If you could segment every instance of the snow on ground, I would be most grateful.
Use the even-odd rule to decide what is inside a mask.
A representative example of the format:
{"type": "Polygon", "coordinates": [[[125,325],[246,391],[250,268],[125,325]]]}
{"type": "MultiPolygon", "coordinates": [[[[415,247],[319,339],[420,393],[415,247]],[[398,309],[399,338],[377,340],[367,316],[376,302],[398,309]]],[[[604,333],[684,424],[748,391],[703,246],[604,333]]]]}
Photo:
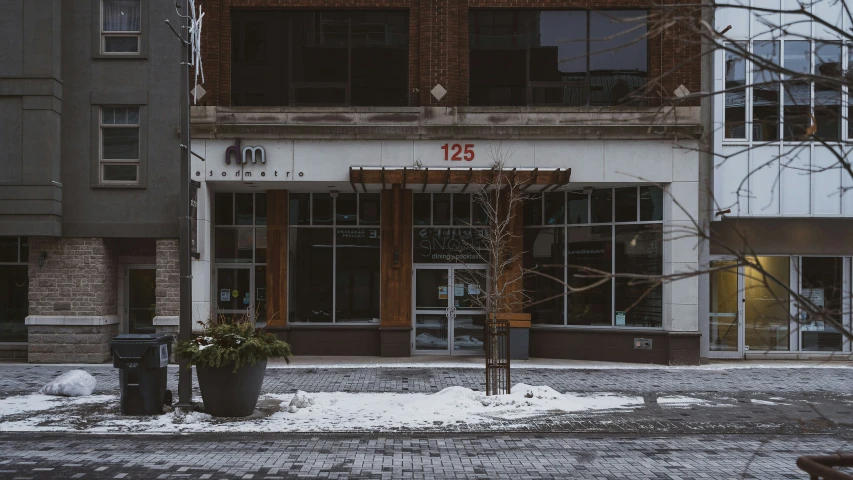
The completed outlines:
{"type": "Polygon", "coordinates": [[[589,395],[557,392],[549,387],[518,384],[512,388],[512,394],[486,397],[484,393],[461,387],[450,387],[434,394],[364,393],[304,393],[262,396],[254,416],[243,419],[218,419],[202,413],[194,413],[183,416],[173,412],[158,416],[126,417],[118,415],[118,399],[113,396],[85,397],[91,400],[87,406],[82,403],[83,398],[71,399],[33,395],[13,397],[0,401],[0,431],[84,431],[94,433],[122,432],[133,433],[218,432],[312,432],[413,430],[443,428],[474,424],[483,429],[523,428],[529,422],[574,413],[632,409],[643,407],[643,397],[602,393],[589,395]],[[287,411],[295,394],[310,398],[313,402],[299,402],[306,407],[296,409],[295,414],[287,411]],[[72,408],[57,412],[56,405],[72,408]]]}
{"type": "Polygon", "coordinates": [[[712,402],[706,399],[694,398],[696,397],[681,396],[675,395],[677,396],[662,396],[657,398],[657,403],[660,405],[670,407],[686,407],[694,405],[707,406],[712,405],[712,402]]]}
{"type": "Polygon", "coordinates": [[[0,399],[0,422],[4,417],[14,415],[31,412],[50,410],[62,407],[71,407],[89,404],[107,402],[118,398],[113,395],[98,395],[82,397],[66,397],[39,394],[12,396],[4,399],[0,399]]]}

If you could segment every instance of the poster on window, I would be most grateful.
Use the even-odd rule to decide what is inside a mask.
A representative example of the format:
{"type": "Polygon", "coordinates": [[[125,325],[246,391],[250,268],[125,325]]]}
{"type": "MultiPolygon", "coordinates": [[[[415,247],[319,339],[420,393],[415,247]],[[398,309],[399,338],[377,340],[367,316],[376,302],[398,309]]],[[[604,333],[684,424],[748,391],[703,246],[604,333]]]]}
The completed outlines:
{"type": "Polygon", "coordinates": [[[445,301],[448,297],[448,286],[444,285],[446,286],[439,286],[438,289],[438,298],[441,299],[445,299],[445,301]]]}
{"type": "Polygon", "coordinates": [[[231,293],[229,289],[221,289],[220,292],[220,301],[225,302],[226,302],[230,301],[231,297],[231,293]]]}
{"type": "Polygon", "coordinates": [[[806,288],[803,288],[800,294],[811,302],[817,307],[821,308],[825,306],[825,294],[823,288],[814,288],[810,289],[806,288]]]}

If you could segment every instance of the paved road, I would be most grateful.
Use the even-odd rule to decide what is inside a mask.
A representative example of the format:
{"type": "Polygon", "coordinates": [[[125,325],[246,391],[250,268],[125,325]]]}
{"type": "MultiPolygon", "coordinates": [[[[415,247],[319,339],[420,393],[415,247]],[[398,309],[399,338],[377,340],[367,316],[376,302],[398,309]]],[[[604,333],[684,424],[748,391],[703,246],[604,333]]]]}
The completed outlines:
{"type": "Polygon", "coordinates": [[[448,478],[471,479],[565,479],[808,479],[794,464],[800,454],[822,454],[853,450],[853,438],[841,436],[794,436],[772,437],[738,436],[575,436],[516,434],[511,436],[475,435],[398,437],[354,436],[242,436],[120,437],[25,435],[1,434],[0,439],[0,478],[35,479],[48,478],[81,479],[303,479],[312,478],[417,479],[448,478]]]}
{"type": "MultiPolygon", "coordinates": [[[[524,383],[532,385],[547,385],[561,392],[616,392],[642,395],[650,393],[751,392],[770,394],[795,392],[853,394],[853,367],[838,368],[742,368],[722,370],[713,370],[697,368],[683,369],[515,369],[512,373],[512,383],[524,383]]],[[[461,386],[481,390],[485,389],[483,371],[479,369],[445,368],[291,368],[267,368],[263,392],[268,393],[291,393],[298,389],[310,392],[434,392],[450,386],[461,386]]],[[[0,364],[0,396],[33,392],[51,379],[65,371],[81,367],[55,366],[35,366],[16,364],[0,364]]],[[[98,393],[117,393],[118,387],[116,370],[109,366],[84,367],[98,379],[98,393]]],[[[175,389],[177,382],[177,367],[170,367],[170,384],[175,389]]]]}

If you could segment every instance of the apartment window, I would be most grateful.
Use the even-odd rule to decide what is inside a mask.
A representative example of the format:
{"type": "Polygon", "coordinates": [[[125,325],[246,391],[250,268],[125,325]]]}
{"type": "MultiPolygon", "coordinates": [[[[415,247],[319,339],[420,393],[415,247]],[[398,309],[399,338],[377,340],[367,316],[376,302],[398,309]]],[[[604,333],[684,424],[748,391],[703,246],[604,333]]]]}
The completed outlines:
{"type": "Polygon", "coordinates": [[[843,139],[842,122],[842,62],[842,43],[834,42],[783,39],[728,43],[724,47],[725,90],[724,97],[724,138],[728,140],[762,142],[783,141],[801,141],[807,139],[809,126],[816,124],[815,136],[824,141],[839,141],[843,139]],[[779,74],[780,67],[797,75],[779,74]],[[803,79],[813,74],[816,80],[803,79]],[[751,62],[745,59],[751,55],[751,62]]]}
{"type": "Polygon", "coordinates": [[[140,131],[139,108],[135,106],[109,107],[105,106],[100,108],[100,179],[103,184],[120,184],[137,183],[139,175],[140,143],[140,131]]]}
{"type": "Polygon", "coordinates": [[[106,54],[138,54],[140,50],[141,24],[141,0],[101,0],[101,53],[106,54]]]}
{"type": "Polygon", "coordinates": [[[403,11],[265,11],[232,11],[232,104],[248,106],[408,106],[408,13],[403,11]]]}
{"type": "Polygon", "coordinates": [[[524,280],[524,290],[529,293],[533,304],[525,309],[536,324],[591,326],[662,327],[662,287],[626,278],[606,279],[590,277],[590,271],[657,276],[662,273],[663,261],[663,190],[653,186],[598,189],[586,191],[552,192],[533,196],[524,203],[523,263],[525,268],[534,269],[552,277],[564,280],[569,286],[582,290],[569,293],[561,283],[540,275],[527,275],[524,280]]]}
{"type": "Polygon", "coordinates": [[[606,106],[638,103],[632,95],[645,85],[648,74],[646,10],[572,11],[472,10],[469,15],[470,83],[469,104],[474,105],[531,105],[606,106]]]}
{"type": "MultiPolygon", "coordinates": [[[[266,308],[266,263],[267,241],[266,216],[266,193],[216,193],[214,200],[214,229],[215,299],[218,314],[228,317],[238,317],[248,314],[260,326],[265,325],[268,319],[266,308]]],[[[272,312],[272,316],[284,313],[272,312]]]]}
{"type": "Polygon", "coordinates": [[[0,236],[0,342],[27,342],[27,329],[25,325],[25,320],[28,314],[28,263],[29,249],[27,237],[18,237],[0,236]]]}
{"type": "Polygon", "coordinates": [[[290,225],[288,254],[290,298],[288,304],[290,322],[332,323],[378,323],[380,311],[380,199],[378,193],[290,193],[290,225]]]}

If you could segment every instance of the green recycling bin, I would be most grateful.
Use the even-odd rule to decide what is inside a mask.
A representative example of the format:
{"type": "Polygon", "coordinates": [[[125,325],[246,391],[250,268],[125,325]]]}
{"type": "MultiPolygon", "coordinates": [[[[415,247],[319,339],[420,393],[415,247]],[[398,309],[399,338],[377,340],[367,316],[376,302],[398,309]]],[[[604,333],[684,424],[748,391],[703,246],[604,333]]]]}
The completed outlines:
{"type": "Polygon", "coordinates": [[[122,415],[158,415],[163,413],[163,406],[172,404],[172,392],[166,388],[167,380],[167,371],[173,339],[172,335],[146,334],[123,334],[112,339],[109,344],[114,367],[119,369],[120,401],[122,415]]]}

